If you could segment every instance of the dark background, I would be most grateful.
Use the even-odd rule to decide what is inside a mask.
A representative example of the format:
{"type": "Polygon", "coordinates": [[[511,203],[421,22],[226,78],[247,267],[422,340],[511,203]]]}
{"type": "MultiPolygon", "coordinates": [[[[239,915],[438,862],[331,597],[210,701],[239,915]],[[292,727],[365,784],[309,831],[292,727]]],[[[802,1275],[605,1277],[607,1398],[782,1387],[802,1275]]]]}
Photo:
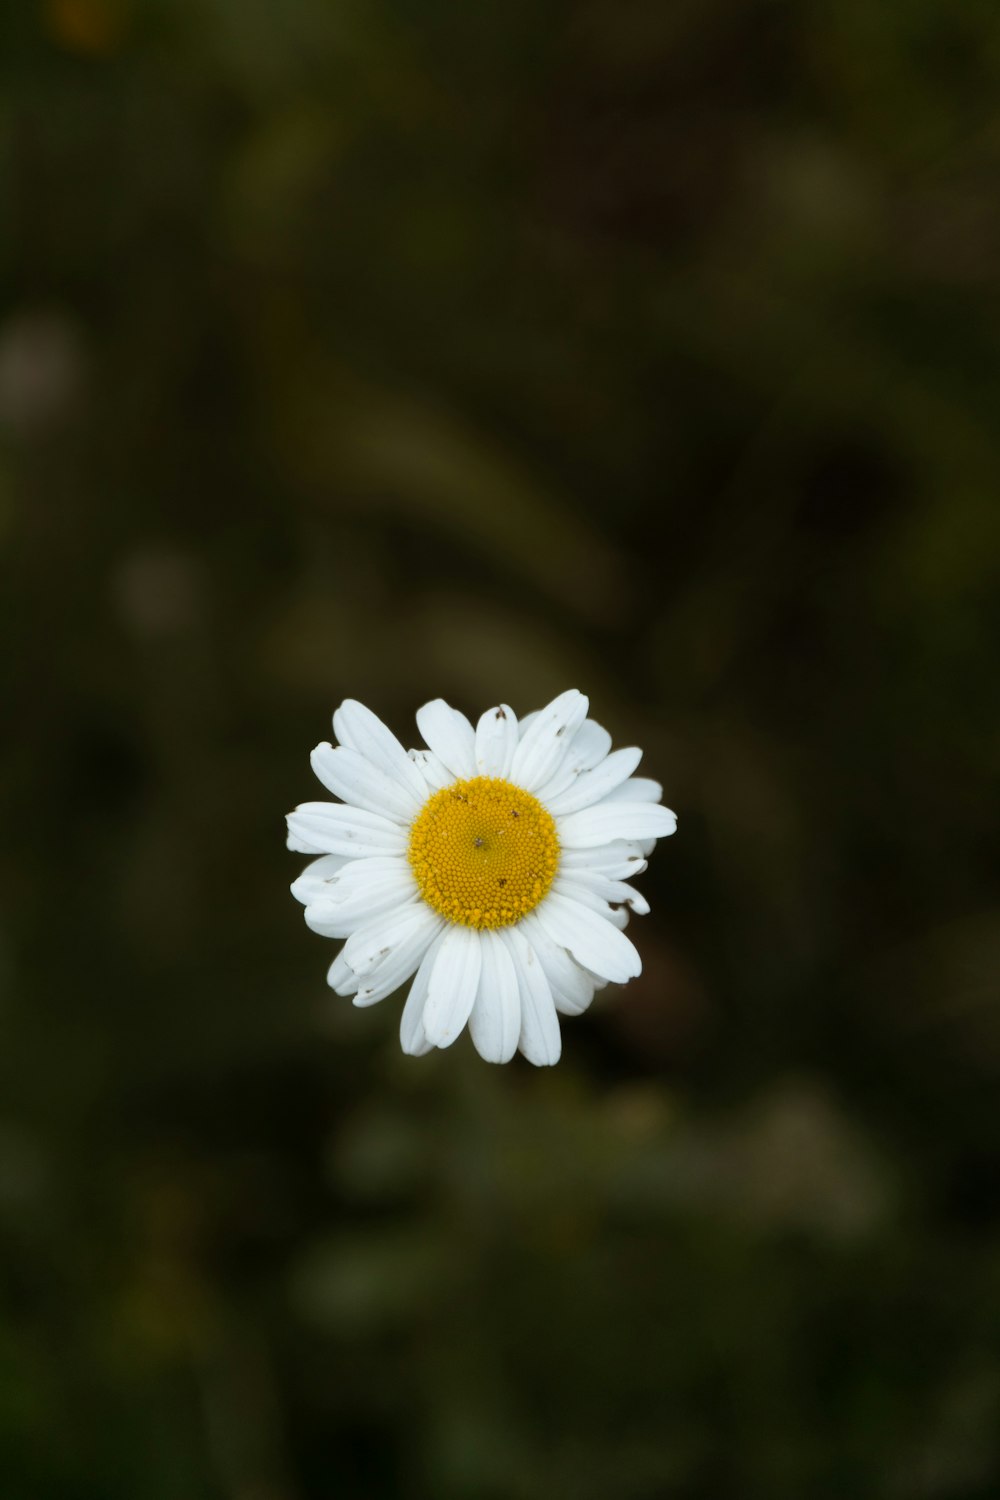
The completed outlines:
{"type": "Polygon", "coordinates": [[[1000,1491],[1000,970],[997,663],[1000,640],[1000,15],[993,0],[588,0],[280,0],[8,0],[0,22],[0,703],[0,1277],[0,1490],[5,1500],[325,1500],[336,1495],[535,1500],[993,1500],[1000,1491]],[[342,696],[360,697],[411,744],[418,704],[441,694],[473,715],[503,699],[523,713],[575,684],[621,743],[640,743],[681,823],[642,881],[654,914],[634,923],[646,972],[566,1027],[559,1069],[488,1068],[467,1043],[419,1061],[398,1052],[398,998],[361,1013],[324,988],[332,947],[308,932],[286,887],[305,861],[284,851],[283,813],[318,793],[306,760],[342,696]]]}

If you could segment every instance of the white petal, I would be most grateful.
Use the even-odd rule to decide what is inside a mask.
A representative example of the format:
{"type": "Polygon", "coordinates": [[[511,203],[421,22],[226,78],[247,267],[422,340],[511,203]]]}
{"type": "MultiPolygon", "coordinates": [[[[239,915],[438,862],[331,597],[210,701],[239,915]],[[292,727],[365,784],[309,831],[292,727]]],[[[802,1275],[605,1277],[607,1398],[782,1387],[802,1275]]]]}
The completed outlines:
{"type": "Polygon", "coordinates": [[[383,892],[391,891],[406,898],[417,896],[418,888],[407,860],[403,857],[378,855],[347,861],[340,869],[325,880],[322,900],[333,905],[380,897],[383,892]]]}
{"type": "Polygon", "coordinates": [[[630,885],[620,880],[612,880],[598,872],[575,871],[560,873],[552,888],[574,899],[582,899],[584,893],[591,894],[603,903],[615,905],[627,905],[635,914],[646,915],[651,910],[645,897],[630,885]]]}
{"type": "Polygon", "coordinates": [[[421,749],[412,749],[407,753],[423,776],[430,791],[437,791],[454,784],[456,778],[432,751],[421,749]]]}
{"type": "Polygon", "coordinates": [[[311,929],[326,937],[347,937],[364,924],[417,899],[417,889],[405,861],[372,860],[352,861],[328,883],[333,894],[322,896],[305,908],[305,919],[311,929]],[[389,865],[396,867],[390,874],[389,865]]]}
{"type": "Polygon", "coordinates": [[[610,734],[593,720],[586,719],[577,730],[565,758],[554,775],[536,789],[536,795],[547,804],[549,798],[557,795],[573,784],[579,775],[599,765],[610,752],[612,742],[610,734]]]}
{"type": "Polygon", "coordinates": [[[345,939],[367,922],[394,909],[399,903],[399,897],[391,895],[384,900],[367,902],[363,904],[344,903],[336,907],[322,900],[310,904],[304,911],[305,920],[310,929],[322,937],[340,939],[345,939]]]}
{"type": "Polygon", "coordinates": [[[610,753],[612,745],[612,737],[605,728],[592,719],[586,719],[574,735],[571,754],[574,766],[580,770],[589,770],[596,766],[610,753]]]}
{"type": "Polygon", "coordinates": [[[481,967],[481,947],[480,934],[476,929],[453,923],[445,933],[431,973],[423,1020],[426,1038],[436,1046],[447,1047],[453,1043],[467,1022],[477,993],[481,967]]]}
{"type": "Polygon", "coordinates": [[[523,740],[527,731],[537,719],[539,715],[539,709],[522,716],[519,720],[519,739],[523,740]]]}
{"type": "Polygon", "coordinates": [[[470,1035],[479,1054],[488,1062],[504,1063],[510,1060],[517,1049],[521,1026],[520,996],[518,979],[510,949],[497,933],[485,930],[482,934],[482,964],[479,989],[469,1020],[470,1035]]]}
{"type": "Polygon", "coordinates": [[[419,800],[425,797],[423,779],[399,741],[373,712],[356,700],[346,699],[333,714],[334,731],[341,744],[357,752],[419,800]]]}
{"type": "Polygon", "coordinates": [[[356,975],[363,978],[380,968],[399,946],[410,939],[413,933],[424,931],[427,946],[443,921],[424,902],[418,902],[382,916],[356,930],[347,941],[343,950],[345,960],[356,975]]]}
{"type": "Polygon", "coordinates": [[[641,958],[629,939],[607,920],[595,919],[594,913],[579,903],[551,891],[536,910],[539,921],[553,941],[564,946],[583,967],[611,982],[623,983],[641,972],[641,958]]]}
{"type": "Polygon", "coordinates": [[[541,711],[516,748],[511,769],[511,781],[529,791],[541,787],[559,768],[572,742],[572,737],[586,718],[588,699],[573,688],[562,694],[541,711]]]}
{"type": "Polygon", "coordinates": [[[577,903],[582,907],[593,913],[599,918],[612,923],[616,926],[625,926],[619,919],[619,909],[613,907],[593,890],[585,885],[573,886],[571,882],[554,882],[552,891],[566,899],[577,903]]]}
{"type": "Polygon", "coordinates": [[[378,855],[404,854],[407,846],[405,829],[378,814],[356,807],[326,802],[309,802],[301,805],[288,815],[288,827],[295,835],[332,854],[354,859],[378,855]]]}
{"type": "Polygon", "coordinates": [[[546,796],[545,805],[554,816],[564,816],[592,805],[604,799],[630,777],[641,759],[642,753],[638,748],[632,747],[613,752],[604,758],[596,768],[578,774],[570,786],[554,795],[546,796]]]}
{"type": "Polygon", "coordinates": [[[370,763],[356,751],[346,746],[334,747],[325,742],[315,748],[311,756],[312,767],[319,781],[344,802],[408,825],[419,810],[421,799],[409,789],[370,763]]]}
{"type": "Polygon", "coordinates": [[[342,948],[329,967],[327,978],[327,984],[340,995],[350,995],[356,991],[358,984],[358,979],[345,960],[342,948]]]}
{"type": "Polygon", "coordinates": [[[552,940],[538,921],[536,913],[532,913],[519,925],[535,950],[547,977],[557,1009],[564,1014],[575,1015],[583,1013],[591,1003],[597,983],[594,976],[579,966],[565,948],[552,940]]]}
{"type": "Polygon", "coordinates": [[[402,1049],[407,1055],[421,1056],[433,1049],[433,1044],[427,1039],[423,1024],[423,1014],[426,1001],[430,978],[437,955],[446,934],[442,933],[432,943],[420,964],[406,1000],[400,1020],[400,1040],[402,1049]]]}
{"type": "Polygon", "coordinates": [[[288,824],[291,814],[285,816],[288,829],[286,840],[286,847],[293,852],[317,855],[325,852],[306,839],[293,832],[288,824]]]}
{"type": "MultiPolygon", "coordinates": [[[[387,932],[383,934],[384,940],[360,983],[354,1002],[355,1006],[366,1006],[376,1003],[399,988],[418,968],[431,943],[445,925],[444,921],[421,903],[416,909],[416,917],[403,932],[397,927],[395,942],[387,932]]],[[[347,948],[356,940],[357,934],[348,940],[347,948]]],[[[362,958],[367,961],[370,953],[363,953],[362,958]]],[[[349,963],[354,959],[349,955],[349,963]]]]}
{"type": "Polygon", "coordinates": [[[479,776],[508,778],[515,750],[518,743],[518,724],[512,709],[505,704],[486,711],[478,721],[475,740],[476,772],[479,776]]]}
{"type": "Polygon", "coordinates": [[[595,847],[619,840],[633,841],[664,837],[674,833],[676,826],[676,818],[673,812],[658,804],[607,801],[571,814],[558,820],[557,831],[560,843],[565,848],[595,847]]]}
{"type": "Polygon", "coordinates": [[[558,991],[552,986],[553,1001],[559,1014],[574,1017],[584,1014],[591,1004],[598,988],[603,986],[605,982],[579,969],[582,980],[578,994],[574,995],[558,991]]]}
{"type": "Polygon", "coordinates": [[[651,909],[648,901],[643,894],[626,882],[617,881],[612,883],[614,887],[614,891],[607,891],[607,899],[614,904],[624,904],[629,910],[638,915],[648,915],[651,909]]]}
{"type": "Polygon", "coordinates": [[[651,778],[641,777],[632,777],[616,790],[608,794],[605,800],[618,802],[622,801],[655,803],[661,801],[663,790],[661,784],[651,778]]]}
{"type": "Polygon", "coordinates": [[[475,777],[475,734],[467,718],[440,698],[420,707],[416,716],[418,726],[427,745],[456,778],[467,779],[475,777]]]}
{"type": "Polygon", "coordinates": [[[346,856],[327,854],[318,859],[313,860],[293,883],[290,888],[294,897],[305,906],[325,894],[327,878],[337,874],[347,861],[346,856]]]}
{"type": "Polygon", "coordinates": [[[537,953],[518,926],[502,930],[502,936],[512,953],[519,983],[521,1016],[521,1026],[518,1043],[521,1052],[534,1066],[551,1066],[558,1062],[561,1052],[561,1038],[558,1017],[549,984],[537,953]]]}
{"type": "Polygon", "coordinates": [[[647,867],[647,862],[639,843],[619,840],[596,848],[562,849],[560,853],[560,870],[569,873],[581,869],[602,874],[611,879],[631,879],[642,873],[647,867]]]}

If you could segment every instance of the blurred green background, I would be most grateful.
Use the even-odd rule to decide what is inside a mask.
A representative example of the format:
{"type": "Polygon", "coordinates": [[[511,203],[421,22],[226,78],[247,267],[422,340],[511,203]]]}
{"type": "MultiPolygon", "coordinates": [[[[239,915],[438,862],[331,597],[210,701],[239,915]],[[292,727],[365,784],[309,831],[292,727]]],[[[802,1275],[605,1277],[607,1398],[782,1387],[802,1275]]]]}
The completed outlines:
{"type": "Polygon", "coordinates": [[[1000,823],[998,817],[1000,586],[1000,15],[993,0],[583,0],[281,0],[7,0],[0,21],[0,677],[5,729],[0,746],[0,1492],[5,1500],[326,1500],[332,1496],[511,1500],[994,1500],[1000,1492],[1000,823]],[[467,1043],[419,1061],[398,1052],[398,998],[361,1013],[323,986],[332,948],[308,932],[286,887],[305,861],[284,851],[283,813],[318,793],[306,760],[342,696],[360,697],[411,744],[418,704],[440,694],[473,714],[502,699],[524,713],[575,684],[621,743],[640,743],[681,823],[642,881],[654,914],[635,921],[644,977],[566,1026],[559,1069],[488,1068],[467,1043]]]}

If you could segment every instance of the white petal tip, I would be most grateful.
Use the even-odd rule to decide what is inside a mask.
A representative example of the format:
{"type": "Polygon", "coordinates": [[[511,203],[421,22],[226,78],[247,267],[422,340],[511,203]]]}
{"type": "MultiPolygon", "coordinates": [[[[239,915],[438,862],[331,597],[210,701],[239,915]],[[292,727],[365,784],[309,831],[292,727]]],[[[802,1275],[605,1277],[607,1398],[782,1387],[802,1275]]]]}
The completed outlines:
{"type": "Polygon", "coordinates": [[[418,1058],[425,1056],[434,1049],[433,1045],[425,1039],[423,1042],[411,1042],[409,1046],[401,1043],[401,1049],[404,1054],[409,1057],[418,1058]]]}
{"type": "Polygon", "coordinates": [[[429,1030],[425,1027],[425,1033],[426,1041],[432,1046],[444,1050],[451,1046],[457,1039],[458,1033],[447,1028],[439,1028],[432,1025],[429,1030]]]}
{"type": "Polygon", "coordinates": [[[548,1067],[553,1067],[557,1065],[561,1058],[561,1048],[553,1054],[537,1055],[530,1055],[522,1050],[522,1054],[532,1066],[541,1068],[548,1067]]]}

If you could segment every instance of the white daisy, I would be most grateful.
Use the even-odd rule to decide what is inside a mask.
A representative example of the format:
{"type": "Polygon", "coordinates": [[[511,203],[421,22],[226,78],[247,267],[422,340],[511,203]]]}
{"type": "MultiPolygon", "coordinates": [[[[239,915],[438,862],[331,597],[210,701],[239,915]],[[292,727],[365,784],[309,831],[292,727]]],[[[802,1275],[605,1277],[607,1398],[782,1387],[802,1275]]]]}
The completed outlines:
{"type": "Polygon", "coordinates": [[[476,726],[439,698],[418,710],[417,724],[428,748],[408,751],[368,708],[349,699],[332,716],[337,745],[319,744],[310,758],[319,781],[341,801],[304,803],[288,816],[288,847],[317,856],[291,887],[313,931],[346,942],[329,968],[328,983],[359,1006],[375,1004],[415,975],[401,1017],[403,1051],[416,1055],[453,1043],[467,1023],[478,1053],[489,1062],[507,1062],[518,1048],[535,1065],[554,1065],[562,1050],[558,1017],[586,1011],[596,989],[640,974],[639,953],[624,932],[630,912],[648,912],[647,901],[627,882],[642,872],[656,839],[674,833],[676,816],[660,804],[661,786],[634,773],[642,755],[638,749],[611,750],[611,735],[587,716],[588,698],[573,689],[519,722],[507,704],[486,711],[476,726]]]}

